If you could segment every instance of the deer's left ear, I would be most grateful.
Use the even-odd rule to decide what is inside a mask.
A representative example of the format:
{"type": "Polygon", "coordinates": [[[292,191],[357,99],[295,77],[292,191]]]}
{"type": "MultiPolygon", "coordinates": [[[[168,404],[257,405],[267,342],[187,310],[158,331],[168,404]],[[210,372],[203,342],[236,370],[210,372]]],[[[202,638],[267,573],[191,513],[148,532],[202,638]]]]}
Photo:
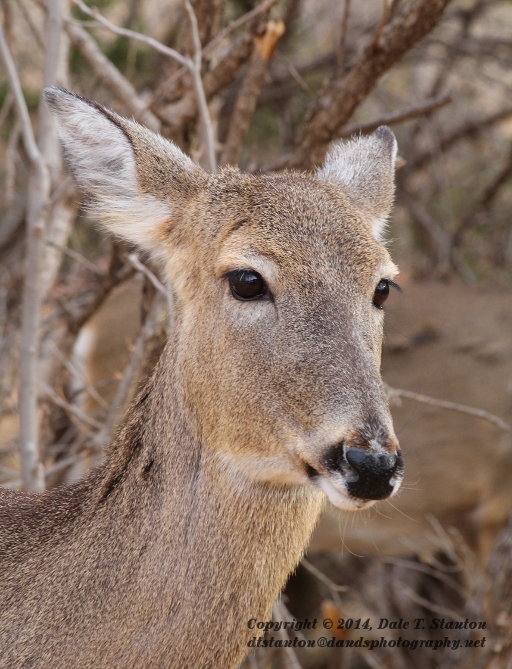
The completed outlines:
{"type": "Polygon", "coordinates": [[[380,126],[373,134],[335,143],[329,148],[324,165],[317,171],[317,177],[340,185],[348,197],[358,206],[369,221],[373,235],[378,241],[382,240],[384,229],[393,204],[395,187],[395,167],[397,152],[397,143],[393,133],[387,126],[380,126]]]}
{"type": "Polygon", "coordinates": [[[173,143],[139,125],[79,96],[64,90],[53,87],[45,90],[46,101],[57,117],[59,134],[68,166],[78,186],[87,199],[89,208],[108,230],[148,250],[159,253],[169,241],[169,233],[180,221],[180,212],[190,195],[203,186],[207,175],[173,143]]]}

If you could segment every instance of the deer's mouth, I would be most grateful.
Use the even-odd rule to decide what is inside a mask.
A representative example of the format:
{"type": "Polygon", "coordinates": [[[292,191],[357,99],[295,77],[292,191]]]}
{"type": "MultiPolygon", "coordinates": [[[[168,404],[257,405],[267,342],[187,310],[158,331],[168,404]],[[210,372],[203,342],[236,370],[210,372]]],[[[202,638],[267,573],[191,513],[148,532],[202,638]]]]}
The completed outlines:
{"type": "Polygon", "coordinates": [[[343,481],[342,477],[338,474],[339,481],[333,482],[328,474],[321,473],[310,465],[306,463],[306,472],[309,479],[313,484],[317,486],[325,493],[329,500],[334,506],[343,510],[362,510],[368,508],[375,503],[375,500],[364,500],[350,496],[343,481]]]}
{"type": "Polygon", "coordinates": [[[363,452],[361,448],[356,450],[362,453],[357,452],[352,464],[346,458],[342,467],[332,467],[332,458],[326,457],[326,468],[321,472],[308,463],[305,463],[306,474],[311,482],[322,490],[334,506],[344,510],[360,510],[368,508],[377,501],[388,498],[395,494],[400,486],[403,476],[403,461],[400,453],[392,454],[384,452],[376,454],[363,452]]]}

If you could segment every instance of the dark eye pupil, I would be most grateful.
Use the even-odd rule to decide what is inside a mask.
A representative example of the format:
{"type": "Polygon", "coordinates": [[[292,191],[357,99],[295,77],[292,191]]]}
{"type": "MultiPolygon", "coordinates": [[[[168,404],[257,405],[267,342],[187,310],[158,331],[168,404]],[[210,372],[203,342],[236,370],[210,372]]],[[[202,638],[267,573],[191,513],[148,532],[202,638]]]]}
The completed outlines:
{"type": "Polygon", "coordinates": [[[386,300],[389,294],[389,284],[388,280],[382,279],[378,284],[375,290],[373,300],[373,304],[378,308],[382,309],[382,306],[386,300]]]}
{"type": "Polygon", "coordinates": [[[237,299],[244,300],[249,300],[259,298],[266,294],[267,290],[265,282],[261,276],[257,272],[246,270],[235,270],[228,275],[232,295],[237,299]]]}

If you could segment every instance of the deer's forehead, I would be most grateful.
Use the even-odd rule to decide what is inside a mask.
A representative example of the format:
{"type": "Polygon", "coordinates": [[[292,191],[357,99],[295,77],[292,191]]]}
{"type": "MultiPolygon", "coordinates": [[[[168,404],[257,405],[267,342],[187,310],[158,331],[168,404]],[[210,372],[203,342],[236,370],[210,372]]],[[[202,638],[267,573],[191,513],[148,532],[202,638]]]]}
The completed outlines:
{"type": "Polygon", "coordinates": [[[337,275],[341,278],[348,274],[360,281],[369,280],[379,265],[389,261],[389,256],[383,247],[375,241],[361,212],[354,208],[343,194],[329,186],[304,178],[263,180],[237,192],[224,193],[223,203],[219,198],[216,203],[223,217],[215,230],[214,260],[220,272],[239,266],[254,266],[254,262],[263,262],[264,266],[291,279],[315,280],[329,272],[332,281],[337,275]]]}
{"type": "Polygon", "coordinates": [[[307,228],[311,226],[318,227],[319,221],[324,221],[324,226],[334,225],[337,220],[344,218],[357,224],[358,220],[357,211],[340,188],[305,175],[284,174],[258,177],[238,174],[238,178],[224,179],[220,177],[212,183],[208,198],[208,209],[226,214],[232,211],[237,217],[245,216],[253,221],[258,222],[262,228],[269,225],[284,230],[297,227],[307,228]]]}
{"type": "Polygon", "coordinates": [[[261,272],[266,278],[288,283],[317,284],[343,282],[348,279],[361,283],[371,281],[380,268],[389,264],[389,256],[384,249],[363,235],[328,235],[318,231],[311,235],[302,230],[291,230],[282,235],[273,230],[262,230],[258,223],[247,223],[223,240],[214,260],[218,275],[237,267],[249,267],[261,272]]]}

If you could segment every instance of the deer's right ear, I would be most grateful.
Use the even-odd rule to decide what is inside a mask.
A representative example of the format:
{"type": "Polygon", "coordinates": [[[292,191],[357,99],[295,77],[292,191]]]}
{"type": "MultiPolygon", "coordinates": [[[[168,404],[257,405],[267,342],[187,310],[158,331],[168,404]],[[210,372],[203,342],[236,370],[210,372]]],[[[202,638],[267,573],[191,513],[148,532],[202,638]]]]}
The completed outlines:
{"type": "Polygon", "coordinates": [[[150,251],[158,250],[173,221],[177,217],[181,201],[205,180],[206,174],[187,157],[177,146],[134,122],[129,121],[106,109],[65,90],[52,87],[45,90],[46,101],[57,117],[59,134],[68,166],[77,184],[88,200],[89,208],[106,226],[110,231],[150,251]]]}
{"type": "Polygon", "coordinates": [[[370,135],[356,137],[347,141],[339,141],[332,144],[327,154],[324,165],[317,171],[318,178],[340,185],[348,196],[364,211],[372,234],[378,241],[382,241],[384,229],[393,204],[394,192],[395,165],[397,154],[397,143],[394,135],[388,127],[382,125],[370,135]]]}

